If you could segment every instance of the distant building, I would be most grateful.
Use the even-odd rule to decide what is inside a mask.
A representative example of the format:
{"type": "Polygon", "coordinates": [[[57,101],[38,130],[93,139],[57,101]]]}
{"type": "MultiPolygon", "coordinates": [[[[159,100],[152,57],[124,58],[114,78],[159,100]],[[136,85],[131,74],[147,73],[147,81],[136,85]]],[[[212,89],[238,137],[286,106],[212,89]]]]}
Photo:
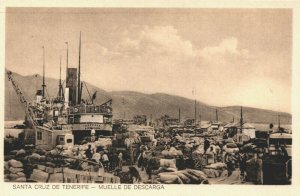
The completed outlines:
{"type": "Polygon", "coordinates": [[[213,131],[218,131],[220,127],[220,122],[211,122],[211,127],[213,131]]]}
{"type": "MultiPolygon", "coordinates": [[[[224,131],[228,133],[230,138],[237,134],[240,133],[241,127],[239,122],[234,122],[236,123],[228,123],[228,124],[224,126],[224,131]]],[[[255,127],[249,123],[245,122],[242,127],[242,134],[248,135],[251,138],[255,138],[255,127]]]]}
{"type": "Polygon", "coordinates": [[[213,128],[212,130],[212,125],[209,123],[204,123],[202,124],[201,125],[201,130],[203,133],[207,132],[208,133],[212,132],[213,128]]]}
{"type": "Polygon", "coordinates": [[[169,115],[165,115],[156,120],[156,125],[160,127],[169,127],[174,125],[178,125],[179,123],[179,119],[175,118],[171,118],[169,115]]]}
{"type": "Polygon", "coordinates": [[[147,116],[145,115],[137,115],[133,117],[134,124],[139,125],[145,125],[146,127],[147,123],[147,116]]]}

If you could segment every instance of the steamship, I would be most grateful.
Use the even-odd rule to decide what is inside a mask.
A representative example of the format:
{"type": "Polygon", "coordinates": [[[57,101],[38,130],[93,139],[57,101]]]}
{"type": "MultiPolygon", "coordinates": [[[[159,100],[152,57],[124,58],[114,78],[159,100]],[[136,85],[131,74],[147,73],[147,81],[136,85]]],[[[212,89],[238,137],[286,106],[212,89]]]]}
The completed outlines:
{"type": "MultiPolygon", "coordinates": [[[[83,101],[82,96],[83,83],[80,78],[81,73],[80,70],[81,66],[80,62],[81,54],[81,34],[80,32],[79,51],[79,61],[78,68],[69,68],[67,63],[66,85],[65,92],[62,92],[64,99],[64,103],[67,116],[67,125],[71,126],[71,129],[74,136],[74,142],[77,143],[86,137],[91,135],[92,130],[96,136],[102,135],[104,136],[108,136],[112,134],[112,116],[113,118],[112,109],[112,100],[110,99],[104,103],[100,104],[93,104],[96,97],[96,91],[91,98],[90,96],[91,101],[83,101]]],[[[68,58],[68,49],[67,51],[67,60],[68,58]]],[[[57,113],[58,117],[59,115],[58,111],[57,113]]]]}
{"type": "Polygon", "coordinates": [[[83,85],[80,81],[80,69],[78,69],[78,74],[76,68],[68,68],[66,83],[65,96],[65,105],[67,116],[67,124],[71,125],[71,129],[74,136],[74,142],[77,143],[86,137],[91,135],[91,131],[94,130],[96,136],[102,135],[107,136],[112,134],[112,100],[108,100],[108,101],[100,105],[94,104],[92,98],[91,102],[93,103],[89,103],[81,99],[81,94],[83,85]]]}
{"type": "MultiPolygon", "coordinates": [[[[96,99],[96,91],[89,101],[84,101],[82,98],[83,83],[80,78],[81,33],[80,32],[79,49],[79,62],[77,68],[70,68],[68,65],[68,46],[67,49],[66,83],[65,90],[63,87],[61,77],[61,59],[60,62],[60,75],[58,96],[52,100],[48,99],[45,95],[45,90],[46,86],[45,79],[45,53],[43,56],[43,79],[42,90],[37,90],[35,103],[31,103],[27,102],[21,92],[21,91],[14,81],[11,72],[7,74],[15,86],[16,91],[26,109],[25,122],[28,128],[34,130],[34,140],[28,140],[29,142],[40,146],[45,145],[49,145],[49,141],[51,140],[53,144],[58,144],[57,138],[51,133],[56,132],[61,133],[67,129],[74,139],[73,143],[78,144],[87,137],[91,136],[92,131],[95,136],[103,135],[104,136],[108,136],[112,135],[112,100],[110,99],[101,104],[94,104],[94,100],[96,99]],[[50,137],[43,137],[48,135],[50,137]]],[[[25,133],[26,138],[29,134],[25,133]]]]}

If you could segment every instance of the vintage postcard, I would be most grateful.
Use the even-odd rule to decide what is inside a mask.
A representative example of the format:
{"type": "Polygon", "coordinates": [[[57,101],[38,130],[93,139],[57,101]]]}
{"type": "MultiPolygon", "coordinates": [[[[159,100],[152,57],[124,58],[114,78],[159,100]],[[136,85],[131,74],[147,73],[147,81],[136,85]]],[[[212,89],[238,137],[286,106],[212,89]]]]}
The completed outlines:
{"type": "Polygon", "coordinates": [[[299,85],[296,76],[299,71],[294,55],[297,48],[296,21],[299,14],[297,7],[289,4],[274,6],[267,4],[261,7],[206,6],[178,4],[174,6],[124,6],[120,4],[87,6],[47,5],[20,6],[7,4],[3,9],[4,25],[3,119],[2,185],[6,187],[6,194],[26,193],[30,195],[39,194],[46,191],[52,194],[95,194],[173,194],[184,194],[187,187],[192,195],[194,190],[202,194],[210,194],[212,187],[217,194],[228,195],[231,190],[249,190],[246,194],[257,194],[258,188],[265,194],[280,194],[285,190],[295,191],[297,179],[295,171],[298,164],[295,156],[297,125],[295,118],[299,85]],[[283,188],[277,192],[268,191],[279,186],[283,188]]]}

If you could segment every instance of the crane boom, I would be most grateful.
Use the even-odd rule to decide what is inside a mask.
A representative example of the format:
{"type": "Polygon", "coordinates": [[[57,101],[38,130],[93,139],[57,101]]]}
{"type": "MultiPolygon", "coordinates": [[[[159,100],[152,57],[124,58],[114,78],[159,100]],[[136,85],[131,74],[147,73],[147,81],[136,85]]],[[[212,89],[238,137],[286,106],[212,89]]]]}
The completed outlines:
{"type": "Polygon", "coordinates": [[[25,110],[26,115],[29,119],[29,120],[33,127],[34,128],[39,125],[38,124],[36,120],[35,121],[35,116],[33,111],[29,104],[29,103],[26,99],[21,90],[14,79],[11,71],[7,71],[7,75],[10,82],[11,81],[12,84],[15,91],[18,96],[20,101],[23,105],[25,110]]]}

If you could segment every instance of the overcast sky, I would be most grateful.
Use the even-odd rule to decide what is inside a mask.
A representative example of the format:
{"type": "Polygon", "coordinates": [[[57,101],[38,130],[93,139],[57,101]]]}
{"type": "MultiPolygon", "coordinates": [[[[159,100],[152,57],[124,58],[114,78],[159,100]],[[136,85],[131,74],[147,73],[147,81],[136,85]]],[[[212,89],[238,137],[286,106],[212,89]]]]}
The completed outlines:
{"type": "Polygon", "coordinates": [[[291,112],[291,83],[292,11],[285,9],[75,9],[64,9],[60,8],[50,9],[8,8],[6,16],[6,68],[24,75],[42,74],[42,46],[45,45],[46,57],[46,73],[47,77],[59,78],[59,56],[62,55],[62,66],[66,67],[66,46],[65,42],[69,42],[69,67],[78,67],[78,58],[79,32],[82,31],[82,79],[105,90],[129,90],[150,93],[160,92],[177,95],[198,100],[208,104],[220,106],[239,105],[249,106],[280,111],[291,112]]]}

